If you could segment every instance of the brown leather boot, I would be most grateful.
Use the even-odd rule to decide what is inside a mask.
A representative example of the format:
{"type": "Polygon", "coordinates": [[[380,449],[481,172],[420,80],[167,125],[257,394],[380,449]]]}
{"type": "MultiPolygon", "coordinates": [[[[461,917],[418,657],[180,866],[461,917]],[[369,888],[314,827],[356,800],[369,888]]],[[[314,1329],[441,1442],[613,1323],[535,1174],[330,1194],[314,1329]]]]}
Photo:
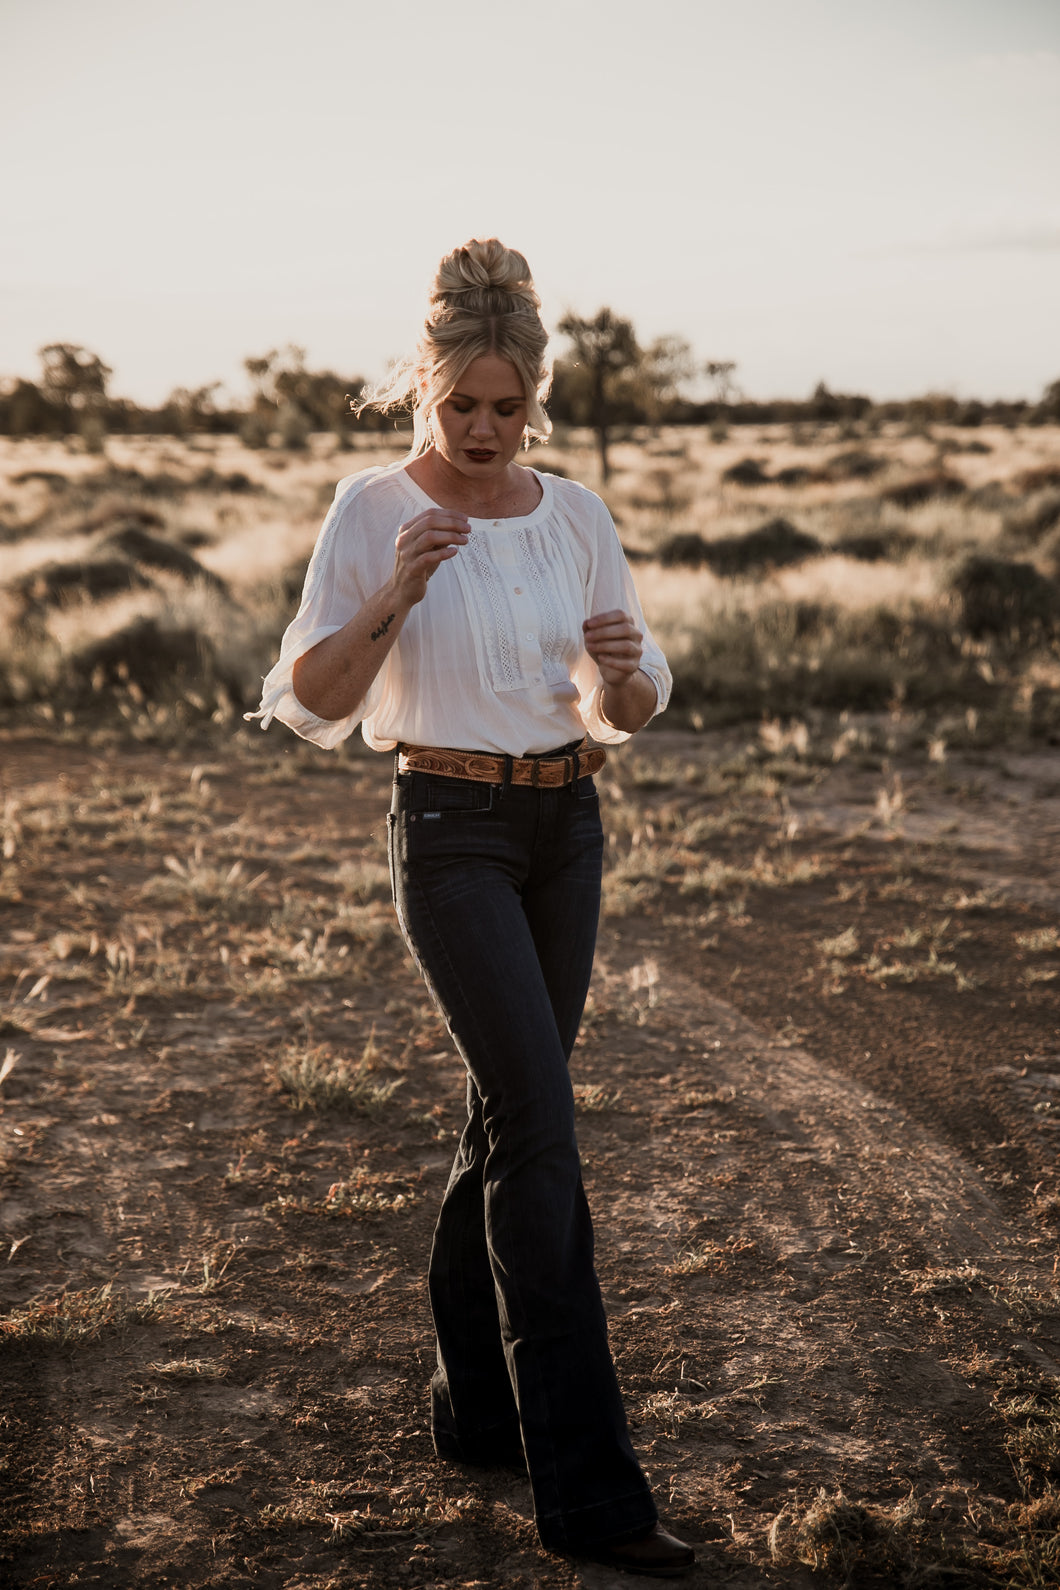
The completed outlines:
{"type": "Polygon", "coordinates": [[[695,1563],[695,1554],[692,1548],[666,1532],[656,1523],[650,1530],[632,1539],[613,1544],[606,1544],[586,1554],[596,1561],[633,1574],[668,1578],[680,1576],[690,1571],[695,1563]]]}

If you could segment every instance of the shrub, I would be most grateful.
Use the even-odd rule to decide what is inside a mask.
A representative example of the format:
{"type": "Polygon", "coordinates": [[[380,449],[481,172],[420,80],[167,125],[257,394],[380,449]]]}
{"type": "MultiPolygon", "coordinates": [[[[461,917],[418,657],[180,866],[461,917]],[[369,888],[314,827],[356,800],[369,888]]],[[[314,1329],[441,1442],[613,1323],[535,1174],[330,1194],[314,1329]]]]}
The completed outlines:
{"type": "Polygon", "coordinates": [[[776,483],[788,487],[798,487],[812,482],[820,478],[817,472],[805,466],[789,466],[777,471],[773,478],[776,483]]]}
{"type": "Polygon", "coordinates": [[[1022,641],[1053,633],[1060,627],[1060,591],[1054,581],[1041,574],[1029,563],[1012,561],[982,553],[974,553],[967,557],[953,576],[950,588],[960,603],[962,627],[974,638],[995,637],[1022,641]]]}
{"type": "Polygon", "coordinates": [[[665,567],[688,567],[699,568],[712,562],[712,548],[710,543],[697,532],[681,532],[673,536],[660,547],[658,553],[658,561],[665,567]]]}
{"type": "Polygon", "coordinates": [[[220,473],[208,465],[198,473],[193,483],[196,489],[210,493],[227,492],[234,494],[244,494],[257,492],[263,489],[243,472],[220,473]]]}
{"type": "Polygon", "coordinates": [[[187,548],[151,535],[136,524],[130,524],[108,536],[104,545],[124,553],[136,562],[175,574],[188,582],[201,581],[222,594],[228,595],[227,585],[220,577],[204,567],[187,548]]]}
{"type": "Polygon", "coordinates": [[[874,562],[902,559],[917,543],[917,537],[911,533],[897,528],[874,531],[856,532],[845,536],[836,541],[834,550],[838,553],[861,561],[874,562]]]}
{"type": "Polygon", "coordinates": [[[185,481],[178,476],[163,471],[146,473],[134,467],[111,464],[107,469],[78,483],[96,492],[132,492],[152,498],[173,498],[183,496],[187,489],[185,481]]]}
{"type": "Polygon", "coordinates": [[[1029,502],[1023,504],[1006,515],[1004,527],[1005,540],[1015,546],[1035,546],[1060,522],[1060,490],[1045,490],[1029,502]]]}
{"type": "Polygon", "coordinates": [[[277,417],[277,425],[281,446],[291,451],[301,451],[307,449],[312,428],[310,419],[296,403],[288,402],[281,405],[277,417]]]}
{"type": "MultiPolygon", "coordinates": [[[[189,627],[163,627],[156,619],[143,616],[117,631],[80,649],[71,659],[70,685],[75,695],[87,696],[101,688],[132,684],[149,700],[163,699],[188,686],[200,690],[205,681],[221,677],[215,648],[208,637],[189,627]]],[[[241,692],[231,679],[221,680],[237,700],[241,692]]]]}
{"type": "Polygon", "coordinates": [[[746,486],[755,486],[769,482],[770,478],[763,468],[761,461],[747,456],[723,471],[722,480],[726,482],[746,486]]]}
{"type": "Polygon", "coordinates": [[[99,600],[134,590],[151,588],[151,582],[127,561],[117,558],[97,558],[50,563],[32,570],[21,577],[12,588],[22,602],[24,615],[50,607],[59,607],[83,600],[99,600]]]}
{"type": "Polygon", "coordinates": [[[1026,470],[1017,477],[1014,483],[1020,491],[1027,493],[1060,486],[1060,464],[1046,464],[1026,470]]]}
{"type": "Polygon", "coordinates": [[[272,429],[272,421],[270,416],[252,410],[244,416],[239,428],[240,439],[247,448],[255,450],[267,448],[270,444],[272,429]]]}
{"type": "Polygon", "coordinates": [[[61,492],[66,490],[70,485],[70,481],[67,476],[54,471],[32,468],[11,476],[11,482],[14,486],[38,482],[47,486],[52,490],[61,492]]]}
{"type": "Polygon", "coordinates": [[[725,537],[706,544],[708,549],[706,560],[717,574],[729,577],[761,571],[768,568],[792,566],[821,553],[821,543],[813,536],[798,529],[783,517],[776,517],[742,536],[725,537]]]}
{"type": "Polygon", "coordinates": [[[827,464],[827,475],[834,480],[870,479],[888,467],[886,461],[877,455],[858,449],[836,454],[827,464]]]}
{"type": "Polygon", "coordinates": [[[943,497],[948,498],[963,494],[967,490],[962,480],[943,471],[934,471],[905,479],[882,491],[880,495],[882,500],[903,508],[915,507],[933,499],[943,497]]]}
{"type": "Polygon", "coordinates": [[[144,529],[163,529],[166,521],[157,511],[129,501],[118,498],[103,501],[84,518],[80,528],[86,532],[100,531],[116,523],[126,525],[135,523],[144,529]]]}
{"type": "Polygon", "coordinates": [[[988,708],[998,698],[1001,684],[984,680],[974,657],[965,657],[949,622],[922,612],[900,615],[882,608],[853,611],[816,603],[768,603],[749,610],[734,608],[706,614],[694,646],[673,660],[673,707],[694,712],[706,723],[726,724],[764,716],[781,718],[802,716],[809,710],[878,712],[900,700],[913,710],[957,703],[962,707],[988,708]]]}
{"type": "Polygon", "coordinates": [[[1060,526],[1045,540],[1040,549],[1040,556],[1047,572],[1054,581],[1060,582],[1060,526]]]}

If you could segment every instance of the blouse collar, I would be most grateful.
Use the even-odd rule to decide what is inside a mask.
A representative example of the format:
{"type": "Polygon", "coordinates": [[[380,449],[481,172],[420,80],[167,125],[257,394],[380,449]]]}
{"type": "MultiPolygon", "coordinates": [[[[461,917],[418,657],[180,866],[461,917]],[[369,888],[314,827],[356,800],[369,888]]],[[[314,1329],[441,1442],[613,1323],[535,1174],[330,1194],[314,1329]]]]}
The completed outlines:
{"type": "MultiPolygon", "coordinates": [[[[519,529],[536,524],[548,517],[552,507],[552,483],[550,474],[531,469],[541,488],[541,499],[529,514],[494,518],[468,515],[470,522],[488,529],[507,530],[519,529]]],[[[406,467],[402,466],[406,488],[413,497],[423,504],[423,508],[435,508],[440,506],[433,501],[412,478],[406,467]]]]}

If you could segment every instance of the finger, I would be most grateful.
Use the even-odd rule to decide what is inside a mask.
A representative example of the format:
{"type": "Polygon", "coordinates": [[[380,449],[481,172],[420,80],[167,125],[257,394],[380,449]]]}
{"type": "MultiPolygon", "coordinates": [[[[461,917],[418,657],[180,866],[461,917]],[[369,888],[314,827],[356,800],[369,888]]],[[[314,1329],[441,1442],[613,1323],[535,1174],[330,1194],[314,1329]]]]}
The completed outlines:
{"type": "Polygon", "coordinates": [[[638,650],[620,653],[603,653],[592,656],[592,660],[601,668],[617,668],[635,671],[641,662],[641,654],[638,650]]]}
{"type": "Polygon", "coordinates": [[[586,634],[585,638],[586,646],[591,647],[625,643],[640,644],[643,639],[642,632],[627,626],[613,626],[605,630],[586,634]]]}
{"type": "Polygon", "coordinates": [[[610,637],[602,639],[587,640],[586,649],[590,656],[595,658],[604,657],[615,657],[640,656],[643,649],[640,637],[636,635],[610,637]]]}
{"type": "Polygon", "coordinates": [[[432,526],[446,527],[455,526],[465,529],[469,527],[470,522],[467,516],[456,511],[439,508],[430,508],[402,525],[401,529],[432,526]]]}
{"type": "Polygon", "coordinates": [[[432,532],[419,538],[406,547],[398,546],[397,551],[398,565],[413,570],[455,556],[466,543],[468,538],[455,532],[432,532]]]}
{"type": "Polygon", "coordinates": [[[625,631],[619,633],[585,636],[586,649],[592,655],[615,649],[621,652],[632,650],[641,651],[643,636],[637,631],[625,631]]]}
{"type": "Polygon", "coordinates": [[[421,571],[425,572],[426,578],[430,578],[440,564],[457,556],[460,549],[458,546],[444,546],[424,555],[415,561],[421,571]]]}
{"type": "Polygon", "coordinates": [[[632,627],[633,620],[630,614],[622,610],[610,610],[605,612],[591,616],[584,621],[583,629],[587,631],[614,624],[624,624],[632,627]]]}
{"type": "Polygon", "coordinates": [[[643,638],[640,631],[627,624],[616,624],[606,626],[598,630],[586,631],[584,637],[586,646],[593,646],[604,645],[629,641],[638,641],[643,638]]]}
{"type": "Polygon", "coordinates": [[[638,637],[630,636],[618,636],[592,642],[586,649],[593,655],[628,655],[641,652],[642,647],[638,637]]]}
{"type": "Polygon", "coordinates": [[[416,542],[425,535],[436,533],[442,536],[456,534],[467,535],[470,529],[469,520],[464,516],[450,511],[431,509],[402,525],[396,538],[396,546],[404,547],[416,542]]]}

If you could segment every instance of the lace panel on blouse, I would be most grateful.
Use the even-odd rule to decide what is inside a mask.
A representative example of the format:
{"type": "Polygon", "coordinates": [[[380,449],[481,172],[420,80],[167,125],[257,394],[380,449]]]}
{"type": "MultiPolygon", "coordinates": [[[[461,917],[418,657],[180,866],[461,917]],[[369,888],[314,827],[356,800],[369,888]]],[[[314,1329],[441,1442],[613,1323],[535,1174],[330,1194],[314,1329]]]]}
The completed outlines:
{"type": "Polygon", "coordinates": [[[473,536],[450,565],[456,573],[472,614],[478,619],[476,642],[491,688],[501,694],[540,683],[539,667],[550,682],[566,674],[562,659],[566,641],[563,620],[564,604],[550,560],[543,555],[541,531],[530,529],[473,536]],[[538,628],[534,674],[527,671],[528,653],[518,643],[519,618],[512,604],[511,580],[505,576],[504,564],[526,584],[535,608],[538,628]]]}
{"type": "Polygon", "coordinates": [[[515,539],[520,551],[524,574],[531,589],[540,618],[540,644],[545,678],[550,683],[568,676],[562,660],[564,638],[561,611],[561,594],[557,588],[551,562],[546,563],[541,556],[541,537],[533,531],[525,530],[516,533],[515,539]]]}

